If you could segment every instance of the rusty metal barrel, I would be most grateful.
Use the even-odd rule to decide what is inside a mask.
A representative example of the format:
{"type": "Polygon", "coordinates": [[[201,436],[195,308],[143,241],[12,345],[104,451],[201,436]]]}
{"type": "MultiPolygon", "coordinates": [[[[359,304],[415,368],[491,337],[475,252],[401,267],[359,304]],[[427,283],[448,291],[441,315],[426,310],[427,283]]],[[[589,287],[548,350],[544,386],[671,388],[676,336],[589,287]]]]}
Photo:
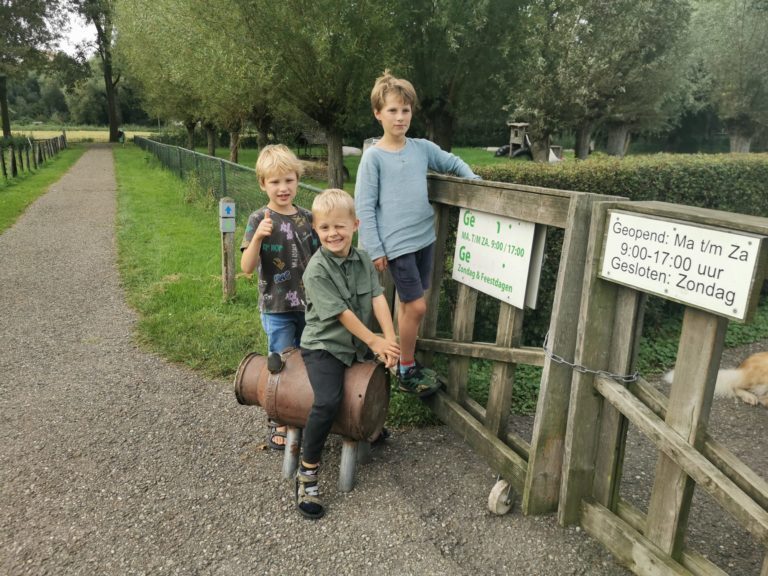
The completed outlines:
{"type": "MultiPolygon", "coordinates": [[[[282,424],[304,428],[310,412],[314,396],[301,354],[298,350],[284,355],[285,365],[282,371],[276,374],[269,374],[266,357],[253,353],[246,356],[239,365],[235,379],[235,395],[240,404],[261,406],[270,418],[282,424]]],[[[383,365],[373,362],[356,362],[346,370],[342,403],[331,431],[352,439],[366,441],[376,436],[382,428],[386,419],[389,401],[389,379],[383,365]]]]}

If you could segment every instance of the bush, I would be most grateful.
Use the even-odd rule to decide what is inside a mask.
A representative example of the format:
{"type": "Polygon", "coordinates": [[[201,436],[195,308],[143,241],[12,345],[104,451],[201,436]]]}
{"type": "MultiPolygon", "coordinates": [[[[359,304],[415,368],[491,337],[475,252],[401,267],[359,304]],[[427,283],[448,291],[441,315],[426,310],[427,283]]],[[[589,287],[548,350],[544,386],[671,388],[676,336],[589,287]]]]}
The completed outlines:
{"type": "Polygon", "coordinates": [[[632,156],[621,159],[605,156],[595,156],[586,161],[553,164],[527,163],[512,163],[488,167],[479,167],[475,170],[485,179],[577,191],[623,196],[636,201],[655,200],[768,217],[768,197],[765,193],[765,183],[768,179],[768,154],[680,155],[658,154],[649,156],[632,156]]]}

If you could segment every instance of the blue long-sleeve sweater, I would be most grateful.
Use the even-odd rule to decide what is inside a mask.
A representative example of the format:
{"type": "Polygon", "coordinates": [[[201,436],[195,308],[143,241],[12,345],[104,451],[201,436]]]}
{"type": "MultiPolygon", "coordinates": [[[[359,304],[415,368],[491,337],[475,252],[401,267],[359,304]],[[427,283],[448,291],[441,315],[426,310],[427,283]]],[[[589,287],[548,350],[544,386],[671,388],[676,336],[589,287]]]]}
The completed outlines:
{"type": "Polygon", "coordinates": [[[428,140],[407,138],[405,146],[395,153],[375,146],[366,149],[358,168],[355,190],[355,205],[360,224],[358,239],[360,246],[364,248],[373,260],[383,256],[391,259],[420,250],[435,241],[434,220],[434,211],[428,200],[427,183],[427,170],[473,179],[479,178],[464,161],[454,155],[444,151],[428,140]]]}

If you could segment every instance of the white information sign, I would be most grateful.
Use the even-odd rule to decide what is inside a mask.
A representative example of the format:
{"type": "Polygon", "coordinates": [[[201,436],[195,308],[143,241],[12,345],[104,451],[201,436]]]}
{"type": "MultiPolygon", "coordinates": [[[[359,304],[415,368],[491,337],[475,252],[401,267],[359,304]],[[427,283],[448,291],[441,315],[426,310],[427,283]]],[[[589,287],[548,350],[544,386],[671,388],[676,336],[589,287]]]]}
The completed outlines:
{"type": "MultiPolygon", "coordinates": [[[[458,226],[452,278],[518,308],[522,308],[526,303],[526,290],[534,244],[535,224],[491,214],[462,209],[458,226]]],[[[534,280],[538,283],[538,274],[534,280]]]]}
{"type": "Polygon", "coordinates": [[[743,233],[699,226],[677,221],[661,219],[616,211],[611,211],[603,251],[599,275],[606,279],[725,316],[743,320],[746,316],[762,237],[743,233]]]}

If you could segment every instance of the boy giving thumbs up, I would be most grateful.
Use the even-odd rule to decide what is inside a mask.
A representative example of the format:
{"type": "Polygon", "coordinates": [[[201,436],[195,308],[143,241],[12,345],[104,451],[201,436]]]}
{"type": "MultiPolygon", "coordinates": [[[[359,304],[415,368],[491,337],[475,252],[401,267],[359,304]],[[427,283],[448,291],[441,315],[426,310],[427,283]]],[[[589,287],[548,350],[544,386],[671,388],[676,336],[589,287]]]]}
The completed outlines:
{"type": "MultiPolygon", "coordinates": [[[[303,172],[303,166],[290,149],[283,145],[269,145],[261,151],[256,164],[256,171],[260,186],[269,198],[268,204],[250,214],[241,246],[241,270],[248,274],[258,271],[259,307],[262,325],[268,341],[269,370],[279,370],[282,365],[280,354],[287,349],[298,348],[305,321],[306,301],[302,276],[307,264],[319,245],[319,240],[313,229],[311,212],[294,204],[300,178],[303,172]]],[[[270,421],[267,442],[272,449],[281,450],[285,448],[285,427],[270,421]]]]}

